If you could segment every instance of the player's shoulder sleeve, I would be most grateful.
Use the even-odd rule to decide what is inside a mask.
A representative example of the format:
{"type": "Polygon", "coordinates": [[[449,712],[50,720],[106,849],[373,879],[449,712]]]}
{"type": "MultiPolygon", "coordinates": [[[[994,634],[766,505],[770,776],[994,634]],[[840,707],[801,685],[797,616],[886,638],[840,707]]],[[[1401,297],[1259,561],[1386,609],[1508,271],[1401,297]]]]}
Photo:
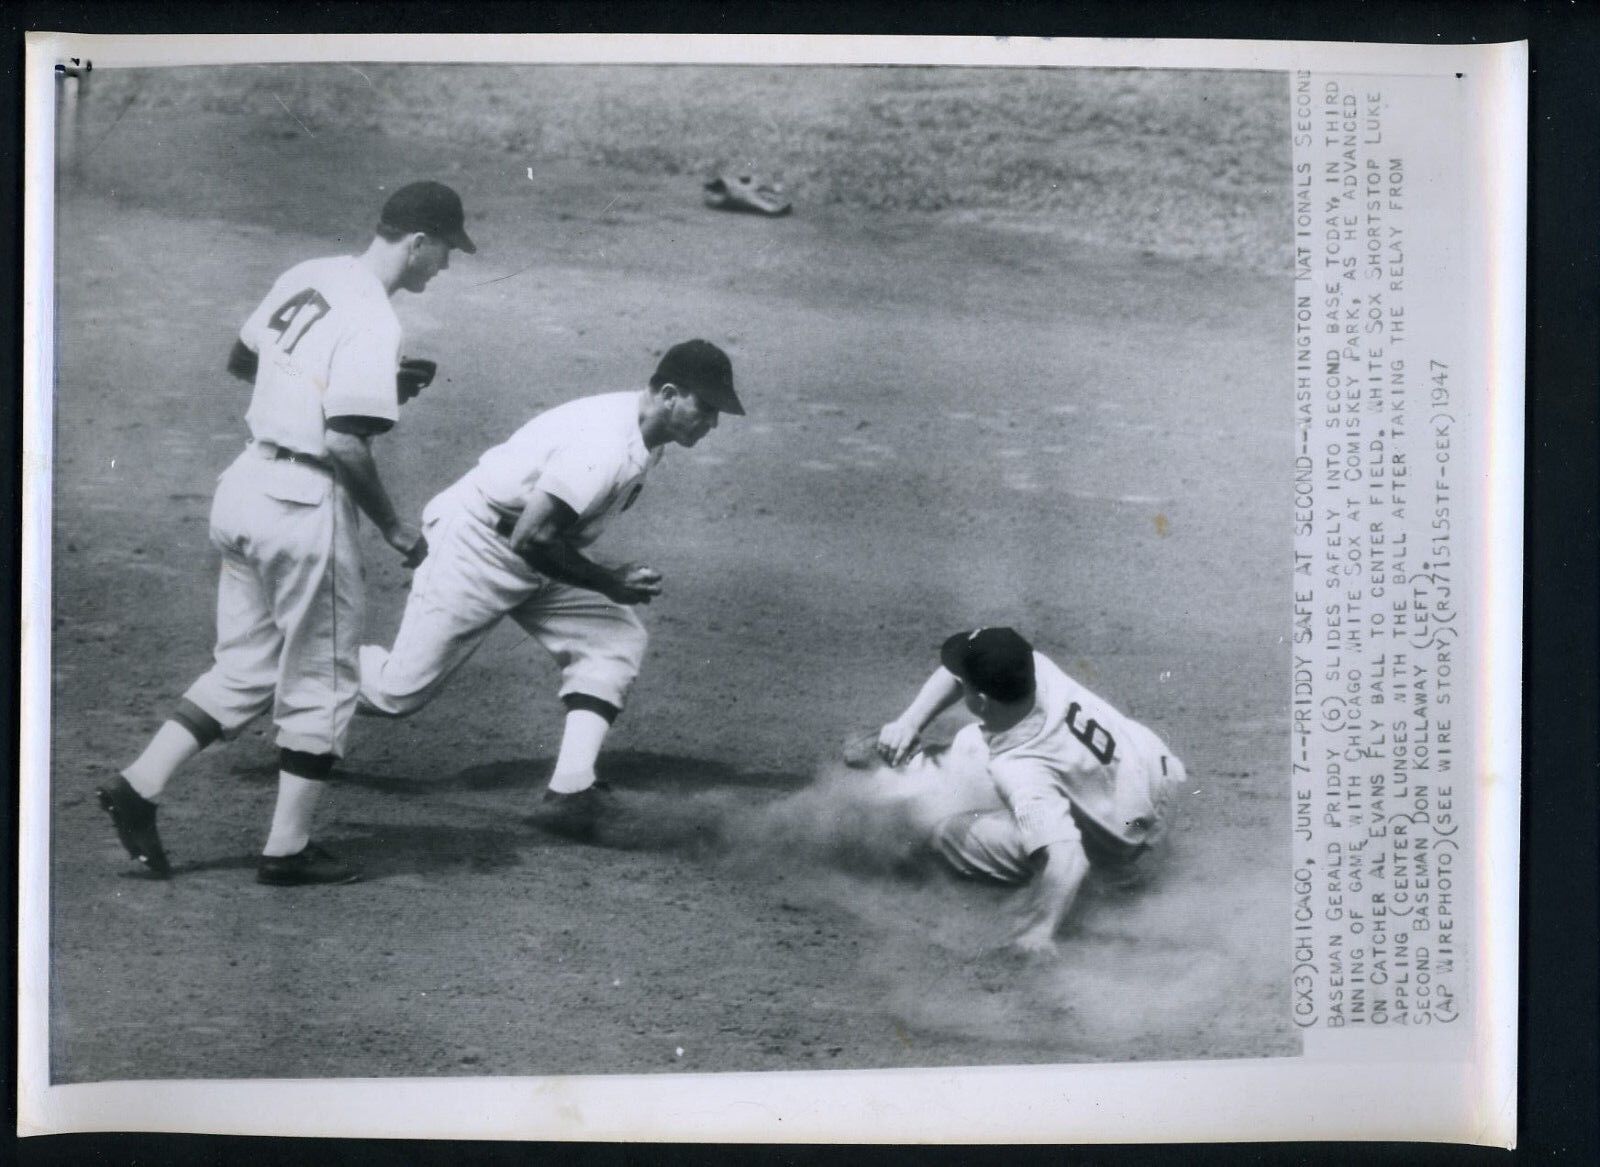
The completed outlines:
{"type": "Polygon", "coordinates": [[[565,503],[578,515],[584,515],[619,484],[627,457],[626,444],[607,428],[591,424],[590,411],[581,411],[574,416],[562,432],[553,436],[552,448],[538,479],[538,488],[565,503]]]}
{"type": "Polygon", "coordinates": [[[578,515],[586,514],[605,494],[615,482],[615,459],[606,456],[608,452],[591,444],[578,441],[567,441],[553,451],[537,481],[538,488],[568,505],[578,515]]]}
{"type": "Polygon", "coordinates": [[[334,428],[349,428],[349,424],[335,425],[338,419],[356,419],[374,424],[360,426],[367,432],[376,432],[393,425],[399,415],[396,379],[401,343],[401,328],[390,307],[385,301],[365,312],[355,311],[338,338],[332,352],[323,404],[325,420],[334,428]]]}
{"type": "Polygon", "coordinates": [[[268,325],[274,315],[282,305],[302,288],[311,274],[309,270],[314,260],[295,265],[277,278],[265,296],[246,320],[240,330],[239,339],[250,351],[259,352],[270,341],[268,325]]]}
{"type": "MultiPolygon", "coordinates": [[[[259,351],[274,341],[275,318],[292,309],[295,303],[315,293],[323,294],[329,299],[336,299],[343,274],[339,259],[315,258],[297,263],[279,276],[240,330],[240,340],[253,351],[259,351]]],[[[276,321],[280,330],[283,322],[276,321]]]]}

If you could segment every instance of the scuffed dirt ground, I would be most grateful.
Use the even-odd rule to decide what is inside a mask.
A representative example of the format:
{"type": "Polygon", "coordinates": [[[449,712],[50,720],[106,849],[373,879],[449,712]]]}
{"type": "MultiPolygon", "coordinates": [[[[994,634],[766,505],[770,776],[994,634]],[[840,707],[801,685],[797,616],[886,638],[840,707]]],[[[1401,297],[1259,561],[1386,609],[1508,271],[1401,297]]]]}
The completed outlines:
{"type": "MultiPolygon", "coordinates": [[[[1287,1054],[1299,1048],[1287,1020],[1287,395],[1287,280],[1236,267],[925,215],[805,208],[782,222],[705,212],[693,177],[648,178],[572,161],[527,176],[518,157],[364,135],[195,132],[135,111],[104,141],[61,206],[53,583],[52,1074],[55,1080],[835,1069],[1287,1054]],[[524,822],[548,774],[560,725],[551,665],[510,626],[499,631],[434,705],[408,723],[358,722],[343,782],[324,800],[322,839],[366,869],[354,887],[286,892],[251,882],[274,788],[270,726],[205,755],[171,787],[161,817],[176,878],[152,883],[126,860],[92,798],[209,660],[215,572],[205,526],[213,480],[241,446],[246,391],[220,372],[234,330],[275,275],[298,259],[357,247],[380,184],[431,172],[464,190],[481,255],[460,260],[424,297],[399,297],[409,352],[438,358],[443,372],[379,452],[393,493],[412,511],[535,411],[583,393],[640,385],[668,342],[702,334],[729,348],[749,410],[692,452],[674,448],[604,550],[665,571],[645,672],[603,764],[627,812],[598,849],[551,840],[524,822]],[[1001,924],[1005,896],[930,875],[912,865],[904,794],[828,768],[842,734],[892,716],[916,689],[950,629],[1013,622],[1083,680],[1167,736],[1196,780],[1170,867],[1138,896],[1091,891],[1052,966],[1015,966],[981,955],[1001,924]],[[244,198],[240,161],[286,178],[270,197],[244,198]]],[[[405,573],[369,532],[370,632],[390,637],[404,602],[405,573]]]]}

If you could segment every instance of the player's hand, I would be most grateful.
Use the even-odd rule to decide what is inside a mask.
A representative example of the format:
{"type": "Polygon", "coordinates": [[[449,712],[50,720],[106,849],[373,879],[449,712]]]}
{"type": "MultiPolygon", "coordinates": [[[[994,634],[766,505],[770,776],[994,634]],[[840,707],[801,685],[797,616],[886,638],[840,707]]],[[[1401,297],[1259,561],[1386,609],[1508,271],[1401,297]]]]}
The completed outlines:
{"type": "Polygon", "coordinates": [[[399,523],[390,531],[385,534],[385,540],[393,548],[401,553],[403,566],[407,568],[415,568],[422,562],[428,553],[427,541],[418,528],[406,523],[399,523]]]}
{"type": "Polygon", "coordinates": [[[879,733],[878,742],[878,750],[881,757],[891,766],[898,766],[908,758],[917,744],[919,733],[918,728],[898,719],[883,726],[879,733]]]}
{"type": "Polygon", "coordinates": [[[403,555],[402,566],[407,569],[415,569],[422,563],[427,556],[430,549],[426,538],[419,533],[410,550],[403,555]]]}
{"type": "Polygon", "coordinates": [[[649,603],[652,598],[661,594],[663,581],[661,573],[644,564],[628,564],[615,569],[613,583],[606,593],[614,602],[626,605],[649,603]]]}

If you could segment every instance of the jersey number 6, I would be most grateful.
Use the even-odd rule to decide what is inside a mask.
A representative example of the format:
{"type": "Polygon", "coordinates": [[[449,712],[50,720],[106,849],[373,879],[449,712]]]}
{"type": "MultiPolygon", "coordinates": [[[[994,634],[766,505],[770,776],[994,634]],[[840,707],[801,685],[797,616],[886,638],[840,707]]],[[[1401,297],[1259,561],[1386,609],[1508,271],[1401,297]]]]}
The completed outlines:
{"type": "Polygon", "coordinates": [[[308,288],[296,294],[279,307],[267,322],[267,327],[279,335],[278,346],[284,352],[291,353],[310,328],[332,309],[323,296],[315,288],[308,288]]]}
{"type": "Polygon", "coordinates": [[[1111,734],[1095,720],[1091,718],[1085,720],[1081,726],[1076,722],[1082,708],[1079,703],[1075,702],[1069,707],[1066,718],[1066,724],[1073,734],[1102,765],[1110,765],[1114,757],[1115,743],[1111,734]]]}

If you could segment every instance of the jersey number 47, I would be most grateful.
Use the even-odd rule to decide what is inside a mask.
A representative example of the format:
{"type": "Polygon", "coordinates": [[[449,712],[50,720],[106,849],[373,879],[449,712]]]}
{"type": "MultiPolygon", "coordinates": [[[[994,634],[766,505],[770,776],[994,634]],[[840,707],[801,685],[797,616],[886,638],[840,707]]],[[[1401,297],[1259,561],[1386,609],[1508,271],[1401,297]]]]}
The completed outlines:
{"type": "Polygon", "coordinates": [[[313,325],[331,310],[331,306],[315,288],[308,288],[298,293],[283,303],[272,315],[267,323],[267,327],[278,334],[277,348],[286,353],[292,353],[296,346],[313,325]]]}

